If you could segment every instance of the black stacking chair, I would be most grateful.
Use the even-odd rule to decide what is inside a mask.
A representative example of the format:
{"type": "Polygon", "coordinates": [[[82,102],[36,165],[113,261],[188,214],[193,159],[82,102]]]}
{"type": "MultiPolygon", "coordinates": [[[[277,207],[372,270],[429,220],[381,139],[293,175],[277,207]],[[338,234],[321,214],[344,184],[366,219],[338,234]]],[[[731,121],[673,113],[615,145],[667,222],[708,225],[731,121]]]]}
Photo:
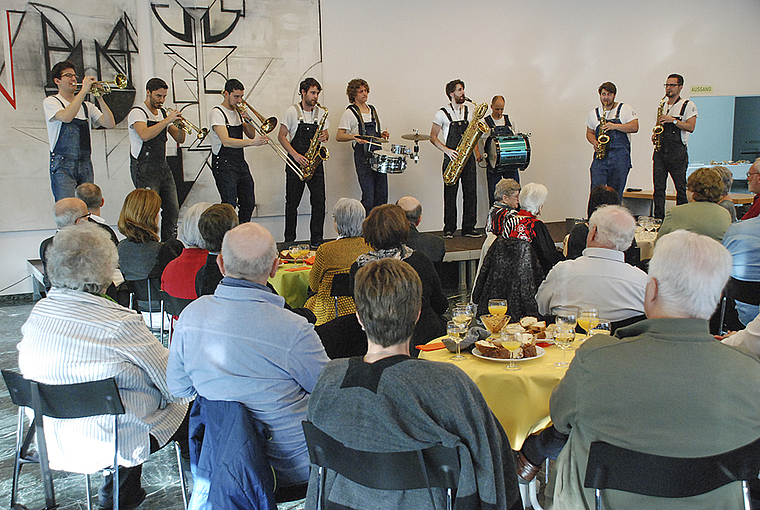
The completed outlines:
{"type": "Polygon", "coordinates": [[[325,508],[325,470],[330,469],[356,483],[371,488],[383,490],[409,490],[425,488],[440,488],[446,490],[447,509],[452,510],[456,496],[460,471],[459,459],[456,449],[437,445],[422,450],[388,453],[369,452],[352,449],[339,442],[311,423],[302,422],[311,462],[318,467],[318,493],[317,510],[325,508]]]}
{"type": "Polygon", "coordinates": [[[692,458],[667,457],[643,453],[615,446],[605,442],[591,442],[584,486],[595,489],[595,509],[601,510],[601,489],[610,489],[663,498],[684,498],[706,493],[735,481],[742,481],[745,509],[750,510],[748,480],[757,478],[760,471],[760,439],[734,450],[713,456],[692,458]]]}
{"type": "Polygon", "coordinates": [[[169,327],[169,343],[171,343],[174,327],[176,319],[188,304],[195,300],[191,299],[185,299],[172,296],[164,291],[162,291],[164,303],[164,311],[169,314],[170,318],[169,327]]]}
{"type": "Polygon", "coordinates": [[[350,276],[348,272],[344,273],[340,273],[334,274],[331,285],[330,295],[334,298],[335,308],[335,318],[339,317],[338,308],[338,297],[353,297],[353,291],[350,286],[350,276]]]}
{"type": "MultiPolygon", "coordinates": [[[[49,385],[25,379],[19,374],[11,371],[3,370],[2,375],[10,393],[11,399],[19,408],[11,499],[11,508],[15,508],[19,477],[22,465],[39,462],[47,509],[57,508],[54,491],[51,471],[49,465],[42,416],[63,419],[80,418],[101,415],[113,415],[114,457],[112,469],[114,473],[114,509],[118,510],[119,493],[118,462],[118,416],[125,413],[114,378],[98,381],[64,385],[49,385]],[[34,418],[26,434],[24,434],[24,406],[34,410],[34,418]],[[29,448],[36,435],[37,455],[29,454],[29,448]]],[[[91,509],[90,478],[88,473],[86,477],[86,485],[88,509],[91,509]]]]}
{"type": "Polygon", "coordinates": [[[160,312],[161,316],[160,325],[160,340],[165,346],[169,344],[164,341],[165,335],[165,331],[164,326],[165,322],[164,303],[165,293],[160,290],[160,278],[149,278],[140,280],[126,280],[130,293],[129,308],[133,309],[140,312],[148,312],[149,319],[148,325],[150,330],[155,333],[157,330],[153,323],[153,312],[160,312]]]}

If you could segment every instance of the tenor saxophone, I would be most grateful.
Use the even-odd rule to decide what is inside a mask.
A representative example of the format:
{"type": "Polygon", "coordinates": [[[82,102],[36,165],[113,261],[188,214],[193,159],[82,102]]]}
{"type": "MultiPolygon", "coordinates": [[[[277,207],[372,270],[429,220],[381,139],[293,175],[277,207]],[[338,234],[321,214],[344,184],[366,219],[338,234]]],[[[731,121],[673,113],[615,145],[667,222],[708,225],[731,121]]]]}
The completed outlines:
{"type": "Polygon", "coordinates": [[[595,151],[595,155],[596,159],[602,160],[607,156],[608,146],[610,139],[609,135],[606,134],[603,129],[607,121],[606,120],[607,111],[603,109],[603,114],[600,120],[599,131],[600,133],[597,139],[597,146],[595,151]]]}
{"type": "Polygon", "coordinates": [[[328,109],[316,102],[316,108],[322,108],[325,112],[315,133],[311,141],[309,148],[304,156],[308,161],[306,165],[302,168],[301,172],[298,176],[303,181],[309,181],[313,176],[316,169],[321,162],[329,159],[329,150],[321,145],[319,138],[324,128],[325,122],[328,115],[328,109]]]}
{"type": "Polygon", "coordinates": [[[661,147],[661,136],[664,130],[664,126],[660,123],[659,124],[659,119],[662,115],[664,110],[664,105],[667,100],[667,95],[662,98],[657,111],[657,124],[654,126],[652,140],[655,147],[655,151],[659,151],[661,147]]]}
{"type": "MultiPolygon", "coordinates": [[[[473,151],[481,135],[489,130],[483,119],[488,111],[488,105],[484,103],[477,106],[473,114],[472,120],[469,124],[456,148],[457,157],[450,160],[444,171],[443,176],[444,184],[448,186],[455,185],[460,177],[466,163],[473,151]]],[[[473,102],[466,97],[465,100],[473,102]]]]}

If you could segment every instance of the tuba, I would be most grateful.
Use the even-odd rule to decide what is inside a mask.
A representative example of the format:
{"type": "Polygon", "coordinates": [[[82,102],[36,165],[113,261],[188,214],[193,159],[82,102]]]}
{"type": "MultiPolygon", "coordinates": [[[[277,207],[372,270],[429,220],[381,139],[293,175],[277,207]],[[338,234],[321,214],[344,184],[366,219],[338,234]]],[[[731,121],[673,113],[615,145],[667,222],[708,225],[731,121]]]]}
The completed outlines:
{"type": "Polygon", "coordinates": [[[302,181],[309,181],[312,177],[318,165],[323,161],[329,159],[329,153],[328,149],[322,146],[319,138],[324,128],[324,125],[329,112],[327,108],[325,108],[317,102],[316,105],[317,108],[322,108],[325,112],[311,141],[309,148],[304,156],[308,161],[307,165],[297,174],[302,181]]]}
{"type": "Polygon", "coordinates": [[[663,124],[659,123],[659,119],[662,115],[664,110],[664,105],[667,99],[667,95],[662,98],[657,111],[657,124],[654,126],[653,131],[652,140],[655,147],[655,151],[659,151],[661,147],[661,136],[664,130],[663,124]]]}
{"type": "MultiPolygon", "coordinates": [[[[464,168],[465,164],[471,155],[478,141],[482,134],[488,131],[488,127],[482,120],[486,115],[488,108],[488,104],[484,103],[476,106],[473,117],[455,150],[459,155],[454,159],[450,160],[443,174],[443,178],[445,185],[450,186],[456,184],[464,168]]],[[[465,97],[466,101],[472,102],[470,99],[465,97]]]]}
{"type": "Polygon", "coordinates": [[[607,154],[608,146],[610,139],[609,135],[606,134],[603,129],[607,121],[606,120],[607,111],[603,109],[603,114],[600,119],[599,130],[599,135],[597,139],[597,146],[595,152],[595,158],[601,160],[605,158],[607,154]]]}

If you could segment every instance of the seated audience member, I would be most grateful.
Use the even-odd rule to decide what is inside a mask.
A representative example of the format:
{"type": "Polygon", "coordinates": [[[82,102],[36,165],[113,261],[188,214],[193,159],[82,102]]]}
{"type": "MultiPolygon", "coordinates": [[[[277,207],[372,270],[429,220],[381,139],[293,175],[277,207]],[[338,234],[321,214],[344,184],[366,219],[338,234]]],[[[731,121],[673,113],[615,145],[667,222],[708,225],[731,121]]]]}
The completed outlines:
{"type": "Polygon", "coordinates": [[[422,252],[431,260],[439,272],[446,252],[444,240],[436,235],[419,232],[417,228],[420,223],[422,215],[422,205],[416,198],[409,196],[404,196],[395,203],[402,208],[410,224],[406,245],[415,250],[422,252]]]}
{"type": "Polygon", "coordinates": [[[272,293],[266,285],[267,279],[275,273],[279,264],[278,252],[274,239],[264,227],[250,222],[235,227],[225,235],[221,251],[216,260],[224,277],[213,296],[203,296],[185,307],[175,329],[167,372],[169,388],[177,396],[191,397],[197,394],[209,400],[233,401],[243,403],[255,418],[266,424],[271,433],[271,439],[267,444],[267,455],[275,472],[278,486],[289,486],[306,483],[309,475],[309,460],[301,423],[305,419],[308,401],[318,376],[328,359],[312,325],[303,318],[284,309],[284,299],[272,293]]]}
{"type": "Polygon", "coordinates": [[[734,223],[726,230],[722,243],[732,255],[732,264],[731,279],[729,283],[732,296],[735,300],[739,319],[745,326],[758,315],[759,308],[757,302],[751,303],[741,300],[754,296],[756,300],[760,300],[760,253],[760,217],[734,223]]]}
{"type": "MultiPolygon", "coordinates": [[[[331,361],[322,372],[309,402],[307,420],[349,448],[380,453],[416,450],[438,445],[457,448],[461,468],[455,508],[495,508],[516,510],[522,508],[509,440],[473,381],[453,364],[431,362],[410,357],[410,342],[421,307],[422,282],[416,272],[407,264],[392,258],[384,258],[366,264],[356,272],[355,297],[358,317],[367,334],[369,348],[366,356],[331,361]]],[[[379,490],[366,488],[328,471],[326,475],[326,499],[339,508],[357,508],[358,502],[372,502],[375,509],[404,509],[445,508],[444,491],[423,489],[408,491],[379,490]]],[[[312,466],[306,509],[316,508],[318,491],[316,466],[312,466]]]]}
{"type": "Polygon", "coordinates": [[[90,214],[89,219],[108,232],[114,244],[118,246],[118,238],[113,230],[100,215],[102,206],[106,203],[102,196],[102,192],[100,187],[92,183],[83,183],[76,187],[75,192],[75,197],[84,201],[90,214]]]}
{"type": "MultiPolygon", "coordinates": [[[[54,210],[54,218],[57,228],[56,233],[65,227],[77,224],[82,220],[88,218],[89,214],[86,204],[80,198],[70,197],[59,200],[55,203],[54,210]]],[[[43,240],[40,245],[39,254],[43,264],[44,283],[46,290],[50,289],[50,282],[47,273],[47,251],[53,242],[54,236],[52,236],[43,240]]]]}
{"type": "Polygon", "coordinates": [[[623,251],[629,247],[635,233],[636,221],[627,209],[620,206],[609,205],[598,208],[590,217],[587,247],[580,258],[560,262],[552,268],[535,296],[541,315],[561,315],[573,308],[598,308],[600,318],[615,322],[644,314],[644,295],[648,277],[643,271],[625,263],[623,251]]]}
{"type": "MultiPolygon", "coordinates": [[[[604,205],[621,205],[620,199],[617,193],[613,188],[603,185],[598,185],[591,191],[587,211],[587,218],[590,218],[593,213],[600,207],[604,205]]],[[[587,247],[586,242],[589,231],[588,221],[584,221],[576,224],[570,233],[567,240],[567,259],[575,259],[581,256],[583,251],[587,247]]],[[[625,262],[634,266],[638,266],[640,262],[640,251],[634,237],[629,248],[624,250],[625,262]]]]}
{"type": "Polygon", "coordinates": [[[708,236],[720,242],[726,230],[731,224],[731,217],[727,210],[717,204],[723,194],[724,184],[720,173],[712,167],[702,167],[690,174],[687,180],[687,197],[689,203],[676,206],[667,212],[658,233],[657,240],[668,233],[681,229],[708,236]]]}
{"type": "Polygon", "coordinates": [[[746,175],[747,179],[748,190],[756,196],[749,210],[745,213],[741,219],[744,220],[750,219],[760,215],[760,157],[755,160],[746,175]]]}
{"type": "Polygon", "coordinates": [[[745,348],[760,358],[760,314],[748,323],[745,329],[737,332],[732,332],[726,335],[721,338],[722,343],[733,346],[745,348]]]}
{"type": "Polygon", "coordinates": [[[237,226],[239,222],[237,214],[231,204],[216,204],[207,208],[200,216],[198,223],[198,228],[208,251],[206,262],[198,271],[194,280],[197,297],[213,294],[217,286],[223,277],[216,262],[216,258],[221,250],[222,242],[226,232],[237,226]]]}
{"type": "Polygon", "coordinates": [[[206,248],[205,242],[199,230],[198,224],[201,214],[213,204],[207,202],[200,202],[188,208],[182,220],[181,227],[180,239],[184,245],[184,249],[178,257],[167,264],[162,274],[161,281],[161,288],[168,294],[176,298],[187,299],[194,299],[198,297],[195,287],[195,278],[199,270],[206,263],[209,252],[206,248]]]}
{"type": "MultiPolygon", "coordinates": [[[[335,318],[336,305],[331,293],[333,278],[336,274],[347,273],[351,265],[359,255],[365,253],[371,249],[362,238],[362,223],[365,218],[365,210],[360,201],[352,198],[340,198],[333,209],[333,217],[338,239],[321,244],[317,249],[309,280],[310,290],[315,293],[306,302],[305,307],[313,311],[316,317],[316,325],[321,325],[335,318]]],[[[338,317],[355,313],[354,303],[350,296],[337,297],[338,317]]]]}
{"type": "Polygon", "coordinates": [[[150,278],[152,290],[157,293],[160,291],[159,279],[166,265],[180,254],[183,248],[181,243],[175,239],[165,243],[159,241],[159,231],[158,222],[161,200],[158,194],[151,189],[137,188],[128,194],[124,202],[118,222],[119,231],[127,238],[119,243],[118,248],[120,269],[126,281],[137,281],[150,278]]]}
{"type": "Polygon", "coordinates": [[[733,176],[730,170],[724,166],[717,166],[712,167],[719,172],[723,181],[724,187],[722,195],[717,203],[728,211],[731,216],[732,223],[737,221],[736,209],[735,204],[731,198],[730,194],[733,183],[733,176]]]}
{"type": "MultiPolygon", "coordinates": [[[[402,209],[396,205],[386,204],[372,209],[363,224],[363,237],[374,250],[358,257],[356,262],[351,266],[351,280],[353,289],[353,280],[357,270],[372,261],[387,258],[399,259],[409,264],[418,274],[422,282],[422,310],[411,341],[412,348],[446,334],[446,322],[442,316],[448,308],[448,300],[442,291],[440,279],[430,259],[421,252],[413,250],[405,244],[409,228],[409,223],[402,209]]],[[[413,349],[412,355],[417,357],[419,350],[413,349]]]]}
{"type": "MultiPolygon", "coordinates": [[[[578,348],[566,374],[554,391],[550,400],[551,419],[557,430],[570,436],[556,461],[555,509],[591,509],[595,490],[583,488],[590,442],[601,441],[649,454],[683,458],[709,456],[733,450],[757,440],[760,430],[760,361],[748,352],[716,342],[709,333],[707,320],[713,312],[730,273],[731,257],[725,248],[708,237],[685,231],[677,231],[660,238],[651,260],[645,300],[646,320],[618,330],[614,336],[594,335],[578,348]]],[[[742,507],[742,485],[735,481],[698,497],[661,499],[613,490],[603,492],[604,508],[637,509],[734,509],[742,507]]]]}
{"type": "Polygon", "coordinates": [[[510,231],[507,236],[524,240],[530,242],[538,256],[545,276],[558,261],[562,260],[562,254],[557,250],[546,225],[537,218],[548,195],[548,190],[544,185],[537,183],[528,183],[521,190],[519,196],[519,202],[522,209],[517,214],[518,222],[510,231]]]}
{"type": "Polygon", "coordinates": [[[503,178],[496,183],[494,195],[495,201],[489,212],[486,227],[486,233],[492,233],[497,236],[501,235],[508,237],[509,233],[519,220],[517,214],[519,210],[519,205],[520,185],[516,180],[503,178]]]}
{"type": "MultiPolygon", "coordinates": [[[[24,377],[46,384],[69,384],[115,378],[127,414],[119,417],[120,508],[135,508],[146,496],[140,480],[142,465],[150,454],[174,439],[187,442],[186,403],[175,403],[166,383],[167,351],[149,331],[140,316],[102,295],[110,282],[118,260],[117,250],[104,230],[87,222],[60,230],[48,252],[50,277],[53,287],[48,296],[36,304],[22,330],[23,340],[18,344],[19,356],[18,365],[24,377]]],[[[112,418],[108,415],[87,418],[58,420],[46,417],[45,424],[49,460],[52,468],[81,473],[92,473],[113,464],[112,418]]],[[[113,508],[112,477],[108,474],[99,492],[100,508],[113,508]]]]}

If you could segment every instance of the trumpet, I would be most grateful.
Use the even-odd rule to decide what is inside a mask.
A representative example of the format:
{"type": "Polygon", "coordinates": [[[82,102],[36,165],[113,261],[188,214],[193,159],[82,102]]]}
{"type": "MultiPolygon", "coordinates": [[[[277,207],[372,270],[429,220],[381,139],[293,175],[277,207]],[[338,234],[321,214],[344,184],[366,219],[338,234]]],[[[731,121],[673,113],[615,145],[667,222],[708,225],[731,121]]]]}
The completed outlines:
{"type": "Polygon", "coordinates": [[[235,106],[238,112],[242,115],[246,110],[250,110],[258,119],[260,123],[259,125],[252,121],[250,122],[256,130],[260,131],[263,134],[268,134],[274,130],[278,123],[277,118],[273,116],[268,118],[266,118],[258,112],[249,104],[243,99],[239,104],[235,106]]]}
{"type": "MultiPolygon", "coordinates": [[[[188,134],[192,134],[193,130],[197,132],[196,136],[198,140],[203,140],[208,134],[208,128],[200,128],[196,126],[191,122],[183,117],[179,117],[173,124],[184,131],[188,134]]],[[[165,108],[167,114],[175,110],[170,108],[165,108]]]]}
{"type": "MultiPolygon", "coordinates": [[[[126,88],[128,81],[127,77],[122,73],[117,73],[113,81],[97,81],[92,83],[91,86],[90,93],[95,97],[99,97],[110,93],[115,88],[122,89],[126,88]]],[[[82,83],[77,83],[76,86],[82,86],[82,83]]]]}

